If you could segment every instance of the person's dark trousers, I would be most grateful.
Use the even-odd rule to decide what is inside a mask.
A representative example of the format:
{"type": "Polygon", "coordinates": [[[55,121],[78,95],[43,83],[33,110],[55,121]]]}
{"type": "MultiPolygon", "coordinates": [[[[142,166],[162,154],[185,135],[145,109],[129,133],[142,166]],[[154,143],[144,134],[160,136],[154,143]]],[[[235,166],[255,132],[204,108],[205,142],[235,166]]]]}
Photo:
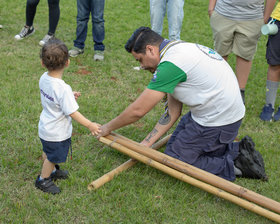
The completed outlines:
{"type": "Polygon", "coordinates": [[[103,43],[105,37],[104,18],[104,12],[105,0],[77,0],[77,20],[76,39],[74,42],[74,46],[78,48],[83,49],[85,45],[85,41],[87,36],[88,24],[89,18],[91,12],[92,18],[92,34],[94,42],[94,50],[104,51],[105,47],[103,43]]]}
{"type": "Polygon", "coordinates": [[[32,26],[33,24],[34,18],[36,13],[36,9],[38,4],[40,0],[27,0],[26,7],[26,25],[28,26],[32,26]]]}
{"type": "Polygon", "coordinates": [[[172,135],[167,144],[165,152],[168,155],[190,164],[194,166],[214,174],[228,180],[232,181],[235,179],[234,168],[234,161],[237,157],[239,153],[239,142],[233,142],[237,135],[242,121],[240,120],[234,123],[227,125],[216,127],[205,127],[200,125],[192,119],[190,112],[185,115],[182,118],[172,135]]]}
{"type": "MultiPolygon", "coordinates": [[[[53,35],[55,33],[56,27],[57,27],[60,15],[59,0],[48,0],[49,12],[49,29],[48,33],[49,35],[53,35]]],[[[40,0],[27,0],[26,9],[26,25],[28,26],[32,26],[33,24],[34,18],[36,13],[36,9],[38,4],[40,0]]]]}
{"type": "Polygon", "coordinates": [[[61,0],[48,0],[49,12],[49,29],[48,33],[49,35],[53,35],[55,33],[59,20],[60,16],[60,12],[59,1],[61,0]]]}

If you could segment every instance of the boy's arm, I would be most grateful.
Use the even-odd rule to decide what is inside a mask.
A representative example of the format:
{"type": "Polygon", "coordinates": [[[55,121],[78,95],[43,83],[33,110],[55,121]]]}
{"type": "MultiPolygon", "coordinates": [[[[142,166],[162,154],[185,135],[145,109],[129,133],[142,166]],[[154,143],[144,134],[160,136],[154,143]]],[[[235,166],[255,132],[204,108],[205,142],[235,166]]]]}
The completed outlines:
{"type": "Polygon", "coordinates": [[[77,111],[69,115],[72,117],[72,118],[82,125],[86,127],[90,130],[93,135],[98,135],[100,131],[100,126],[102,126],[96,123],[92,122],[83,116],[80,112],[77,111]]]}

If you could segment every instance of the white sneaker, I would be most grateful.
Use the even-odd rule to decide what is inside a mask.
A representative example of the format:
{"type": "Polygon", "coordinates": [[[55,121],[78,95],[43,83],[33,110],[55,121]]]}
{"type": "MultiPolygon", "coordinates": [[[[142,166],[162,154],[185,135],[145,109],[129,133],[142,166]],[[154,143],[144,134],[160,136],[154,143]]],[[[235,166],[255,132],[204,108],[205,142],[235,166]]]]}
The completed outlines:
{"type": "Polygon", "coordinates": [[[39,43],[40,46],[44,46],[50,39],[54,37],[54,35],[47,35],[49,34],[45,35],[45,36],[39,43]]]}
{"type": "Polygon", "coordinates": [[[4,26],[0,25],[0,29],[4,28],[2,27],[4,26]]]}
{"type": "Polygon", "coordinates": [[[94,58],[93,57],[94,61],[103,61],[104,59],[104,51],[95,51],[94,58]]]}
{"type": "Polygon", "coordinates": [[[72,57],[77,57],[79,55],[84,53],[84,50],[76,47],[72,48],[74,49],[69,50],[69,56],[72,57]]]}

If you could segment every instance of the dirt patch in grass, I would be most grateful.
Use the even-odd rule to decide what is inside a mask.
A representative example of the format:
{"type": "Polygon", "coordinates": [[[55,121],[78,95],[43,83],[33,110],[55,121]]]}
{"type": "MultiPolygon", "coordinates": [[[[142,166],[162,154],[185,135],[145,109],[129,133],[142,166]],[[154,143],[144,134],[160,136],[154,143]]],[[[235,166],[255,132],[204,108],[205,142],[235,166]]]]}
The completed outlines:
{"type": "Polygon", "coordinates": [[[91,71],[90,71],[85,68],[80,68],[77,72],[77,74],[84,75],[88,75],[92,73],[91,71]]]}

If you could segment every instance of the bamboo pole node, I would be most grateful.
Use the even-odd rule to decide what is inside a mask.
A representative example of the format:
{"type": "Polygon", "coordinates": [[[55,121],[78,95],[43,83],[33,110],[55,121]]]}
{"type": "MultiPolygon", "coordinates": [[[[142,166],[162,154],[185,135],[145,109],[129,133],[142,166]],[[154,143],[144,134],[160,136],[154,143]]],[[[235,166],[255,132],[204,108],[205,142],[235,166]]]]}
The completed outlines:
{"type": "Polygon", "coordinates": [[[116,143],[116,142],[118,138],[119,137],[114,136],[114,138],[113,140],[109,145],[111,148],[113,144],[116,143]]]}

